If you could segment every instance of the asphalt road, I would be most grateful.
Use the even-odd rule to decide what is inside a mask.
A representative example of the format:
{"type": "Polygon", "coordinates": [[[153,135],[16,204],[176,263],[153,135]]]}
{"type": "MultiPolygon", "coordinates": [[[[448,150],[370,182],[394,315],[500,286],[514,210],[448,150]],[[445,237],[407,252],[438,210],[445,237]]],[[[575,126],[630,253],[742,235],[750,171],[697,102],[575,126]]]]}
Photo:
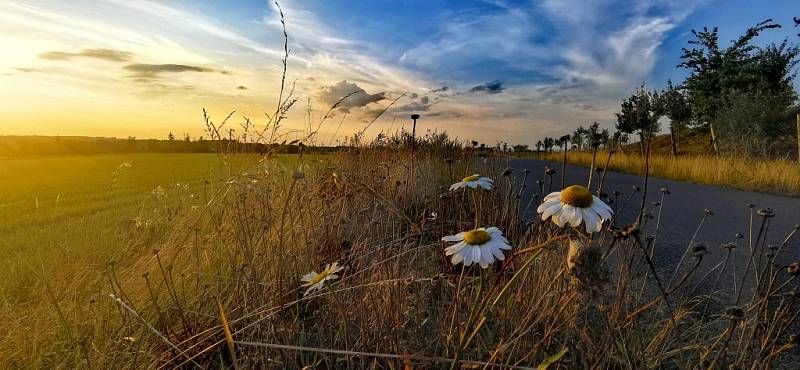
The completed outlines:
{"type": "MultiPolygon", "coordinates": [[[[706,218],[694,241],[702,242],[711,253],[704,262],[705,269],[709,269],[722,259],[726,252],[720,245],[734,241],[736,232],[745,235],[734,252],[738,276],[744,271],[744,265],[749,255],[748,243],[750,212],[749,203],[754,205],[753,212],[768,207],[773,209],[775,217],[770,219],[767,237],[768,244],[780,244],[800,221],[800,199],[782,196],[723,188],[716,186],[702,185],[650,177],[647,196],[647,209],[653,209],[652,202],[658,202],[661,198],[660,187],[668,188],[671,194],[665,196],[662,206],[661,225],[657,236],[654,262],[661,271],[674,271],[707,208],[714,213],[706,218]]],[[[525,169],[531,170],[528,179],[528,195],[539,191],[536,180],[545,178],[544,169],[546,165],[558,171],[553,177],[554,190],[560,189],[561,164],[533,159],[511,159],[510,164],[520,181],[525,169]]],[[[608,171],[602,190],[609,195],[615,190],[620,191],[619,204],[623,203],[631,193],[634,186],[643,186],[643,180],[641,176],[618,173],[608,171]]],[[[800,231],[786,245],[776,260],[777,264],[785,266],[800,259],[800,231]]],[[[638,192],[618,215],[617,227],[632,223],[637,218],[642,194],[638,192]]],[[[568,165],[566,169],[565,185],[579,184],[586,186],[588,177],[588,168],[568,165]]],[[[761,217],[754,215],[754,239],[760,225],[761,217]]],[[[656,222],[652,219],[643,234],[652,233],[656,222]]],[[[597,184],[601,173],[595,173],[593,183],[597,184]]],[[[534,217],[535,207],[531,207],[527,216],[534,217]]]]}

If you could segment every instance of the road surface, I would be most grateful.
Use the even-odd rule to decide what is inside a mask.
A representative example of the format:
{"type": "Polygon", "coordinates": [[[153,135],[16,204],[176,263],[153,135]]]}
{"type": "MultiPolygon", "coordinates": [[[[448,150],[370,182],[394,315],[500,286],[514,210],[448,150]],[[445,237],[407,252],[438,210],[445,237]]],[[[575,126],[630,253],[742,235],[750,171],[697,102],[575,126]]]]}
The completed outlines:
{"type": "MultiPolygon", "coordinates": [[[[795,198],[769,194],[729,189],[716,186],[702,185],[650,177],[647,196],[647,208],[652,210],[652,202],[660,202],[661,195],[660,188],[668,188],[671,194],[666,195],[662,206],[661,225],[656,241],[655,264],[661,271],[672,271],[679,261],[707,208],[714,213],[706,218],[694,242],[703,242],[711,254],[704,264],[707,270],[723,258],[726,251],[720,245],[735,241],[735,234],[740,233],[744,235],[734,253],[737,266],[737,275],[744,271],[744,263],[749,255],[748,243],[750,211],[748,204],[754,205],[753,212],[768,207],[773,209],[775,217],[771,218],[767,236],[768,244],[780,244],[800,221],[800,198],[795,198]]],[[[545,178],[544,169],[548,166],[558,171],[553,177],[553,189],[560,189],[561,163],[530,159],[512,159],[509,163],[520,180],[525,169],[530,170],[528,181],[528,194],[539,191],[535,180],[545,178]]],[[[615,190],[620,191],[619,203],[624,203],[634,186],[643,186],[642,176],[619,173],[608,171],[602,190],[609,195],[615,190]]],[[[800,231],[780,253],[776,263],[785,266],[800,259],[800,231]]],[[[642,194],[638,192],[618,215],[617,227],[632,223],[638,214],[642,194]]],[[[588,168],[568,165],[566,169],[566,186],[574,184],[587,185],[588,168]]],[[[761,217],[754,215],[754,239],[760,225],[761,217]]],[[[643,234],[652,233],[655,219],[643,234]]],[[[596,185],[601,173],[596,172],[592,182],[596,185]]],[[[532,206],[527,216],[532,217],[536,210],[532,206]]]]}

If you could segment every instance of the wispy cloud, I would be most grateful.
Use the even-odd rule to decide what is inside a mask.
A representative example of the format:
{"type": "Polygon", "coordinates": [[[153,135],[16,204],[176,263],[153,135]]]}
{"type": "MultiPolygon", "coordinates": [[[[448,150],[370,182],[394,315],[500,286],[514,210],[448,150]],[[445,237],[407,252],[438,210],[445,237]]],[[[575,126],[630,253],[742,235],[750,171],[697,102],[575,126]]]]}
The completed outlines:
{"type": "Polygon", "coordinates": [[[100,49],[85,49],[79,52],[49,51],[39,54],[39,59],[52,60],[69,60],[78,57],[82,57],[100,59],[115,62],[125,62],[130,61],[134,54],[126,51],[107,49],[100,49]]]}
{"type": "Polygon", "coordinates": [[[133,73],[129,77],[137,79],[154,79],[159,78],[161,73],[199,72],[217,72],[225,74],[228,72],[217,70],[212,68],[197,66],[177,64],[131,64],[123,67],[124,69],[133,73]]]}

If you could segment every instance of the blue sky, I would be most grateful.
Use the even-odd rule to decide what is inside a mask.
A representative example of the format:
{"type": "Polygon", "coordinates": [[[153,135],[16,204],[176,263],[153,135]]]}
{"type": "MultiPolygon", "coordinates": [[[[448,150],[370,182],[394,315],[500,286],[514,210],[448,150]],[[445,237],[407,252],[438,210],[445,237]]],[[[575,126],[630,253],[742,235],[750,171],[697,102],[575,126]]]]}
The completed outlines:
{"type": "MultiPolygon", "coordinates": [[[[402,93],[406,93],[367,133],[391,132],[402,127],[411,111],[421,113],[427,128],[445,130],[461,138],[531,144],[543,136],[558,135],[595,120],[610,128],[620,100],[639,84],[661,88],[669,77],[678,83],[686,73],[675,67],[692,29],[719,26],[723,46],[762,19],[773,18],[785,28],[764,33],[759,42],[800,41],[790,18],[800,15],[796,1],[713,1],[709,0],[627,1],[614,0],[474,1],[399,0],[347,1],[281,1],[286,18],[291,52],[288,79],[295,84],[299,103],[287,126],[289,134],[300,135],[308,109],[319,117],[339,96],[362,89],[336,113],[343,125],[322,128],[329,142],[356,131],[402,93]]],[[[273,108],[280,69],[282,41],[276,7],[267,1],[88,1],[13,0],[0,5],[0,45],[15,54],[0,63],[0,88],[22,97],[3,106],[16,113],[0,125],[0,133],[32,133],[31,119],[49,122],[36,128],[66,134],[155,137],[167,129],[199,135],[196,113],[203,106],[220,115],[231,109],[253,118],[273,108]],[[159,69],[147,79],[133,78],[131,64],[178,64],[186,68],[159,69]],[[123,52],[124,60],[82,51],[99,49],[123,52]],[[60,110],[72,113],[45,117],[42,112],[60,110]],[[105,123],[85,123],[100,115],[105,123]],[[46,58],[52,54],[69,57],[46,58]],[[102,106],[86,103],[104,101],[102,106]]]]}

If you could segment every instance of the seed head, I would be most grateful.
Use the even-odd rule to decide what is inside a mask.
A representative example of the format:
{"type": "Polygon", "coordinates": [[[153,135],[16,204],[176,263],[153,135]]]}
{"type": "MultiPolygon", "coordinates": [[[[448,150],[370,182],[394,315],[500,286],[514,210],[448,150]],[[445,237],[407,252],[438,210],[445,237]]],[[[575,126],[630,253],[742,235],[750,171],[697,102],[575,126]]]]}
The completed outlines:
{"type": "Polygon", "coordinates": [[[786,267],[786,270],[789,275],[793,277],[800,275],[800,261],[798,261],[793,263],[786,267]]]}
{"type": "Polygon", "coordinates": [[[726,317],[727,315],[730,320],[741,320],[744,316],[744,310],[741,308],[737,306],[731,306],[726,309],[726,317]]]}
{"type": "Polygon", "coordinates": [[[726,249],[731,250],[736,248],[736,244],[734,243],[724,243],[726,244],[722,244],[722,247],[726,249]]]}
{"type": "Polygon", "coordinates": [[[700,259],[709,252],[703,243],[698,243],[693,247],[693,251],[692,251],[694,258],[699,259],[700,259]]]}
{"type": "Polygon", "coordinates": [[[750,208],[754,208],[756,206],[753,204],[748,203],[747,205],[746,203],[746,207],[750,208]]]}
{"type": "Polygon", "coordinates": [[[712,215],[714,214],[712,210],[708,208],[707,208],[703,210],[706,215],[712,215]]]}
{"type": "Polygon", "coordinates": [[[634,192],[638,192],[642,190],[641,187],[640,187],[636,185],[635,185],[631,188],[633,188],[634,192]]]}
{"type": "Polygon", "coordinates": [[[548,167],[545,167],[545,171],[544,171],[546,175],[552,175],[556,173],[556,170],[552,168],[548,167]]]}
{"type": "Polygon", "coordinates": [[[503,177],[508,177],[512,174],[514,169],[509,167],[504,170],[502,174],[503,177]]]}
{"type": "Polygon", "coordinates": [[[663,187],[659,189],[661,190],[660,191],[665,194],[671,194],[668,188],[664,187],[663,187]]]}
{"type": "Polygon", "coordinates": [[[766,208],[762,209],[757,210],[757,214],[763,217],[767,218],[771,218],[775,216],[774,211],[770,208],[766,208]]]}
{"type": "Polygon", "coordinates": [[[736,233],[735,236],[737,239],[741,239],[743,238],[743,234],[739,233],[736,233]]]}

